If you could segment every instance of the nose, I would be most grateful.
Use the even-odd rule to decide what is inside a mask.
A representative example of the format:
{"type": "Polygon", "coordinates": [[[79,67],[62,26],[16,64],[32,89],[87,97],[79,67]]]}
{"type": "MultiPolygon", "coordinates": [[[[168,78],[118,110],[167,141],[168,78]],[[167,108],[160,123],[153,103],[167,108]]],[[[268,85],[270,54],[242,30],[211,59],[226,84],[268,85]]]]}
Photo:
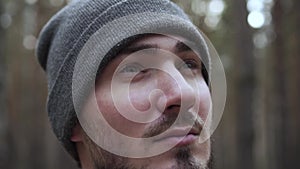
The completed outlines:
{"type": "Polygon", "coordinates": [[[167,113],[171,113],[175,111],[178,113],[180,109],[184,111],[187,111],[194,106],[196,100],[196,96],[197,92],[196,91],[194,87],[193,89],[191,82],[188,82],[175,66],[169,66],[167,70],[168,71],[159,71],[157,81],[157,88],[161,90],[163,90],[162,91],[164,95],[160,95],[160,96],[157,101],[158,109],[162,112],[167,113]]]}

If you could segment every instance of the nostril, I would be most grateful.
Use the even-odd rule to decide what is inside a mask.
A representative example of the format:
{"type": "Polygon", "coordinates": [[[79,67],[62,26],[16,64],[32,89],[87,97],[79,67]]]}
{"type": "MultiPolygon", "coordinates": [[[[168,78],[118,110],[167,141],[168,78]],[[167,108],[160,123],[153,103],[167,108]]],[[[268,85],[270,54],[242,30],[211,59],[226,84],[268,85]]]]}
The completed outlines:
{"type": "Polygon", "coordinates": [[[169,114],[170,113],[175,114],[179,114],[181,106],[178,104],[175,104],[167,106],[165,110],[164,109],[164,114],[169,114]]]}
{"type": "Polygon", "coordinates": [[[180,105],[171,105],[167,107],[167,110],[170,110],[178,108],[180,109],[180,105]]]}

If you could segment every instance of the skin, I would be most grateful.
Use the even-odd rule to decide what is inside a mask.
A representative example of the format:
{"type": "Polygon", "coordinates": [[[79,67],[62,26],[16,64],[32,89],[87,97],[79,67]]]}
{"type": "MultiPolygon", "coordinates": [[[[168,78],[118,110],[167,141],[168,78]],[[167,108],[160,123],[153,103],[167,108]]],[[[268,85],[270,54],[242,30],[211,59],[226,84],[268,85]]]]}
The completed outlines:
{"type": "MultiPolygon", "coordinates": [[[[202,126],[207,117],[211,103],[209,88],[202,73],[202,66],[201,61],[197,55],[191,50],[183,45],[178,38],[160,35],[151,35],[139,39],[135,41],[122,51],[103,70],[100,75],[96,80],[95,93],[98,106],[106,120],[114,129],[123,134],[131,137],[140,138],[151,137],[161,133],[170,127],[177,117],[180,111],[186,113],[183,117],[196,116],[197,120],[194,125],[197,131],[201,131],[202,126]],[[132,108],[144,113],[150,122],[146,123],[141,123],[130,120],[133,116],[132,108]],[[118,104],[123,112],[119,112],[114,103],[111,90],[112,76],[119,87],[113,91],[116,96],[123,99],[118,100],[118,104]],[[129,85],[129,97],[125,97],[122,89],[129,85]],[[145,66],[145,63],[152,63],[157,69],[145,66]],[[142,55],[141,50],[147,51],[144,58],[138,55],[142,55]],[[160,58],[151,60],[145,62],[145,58],[160,58]],[[174,53],[177,57],[169,56],[168,52],[174,53]],[[158,89],[160,92],[152,92],[158,89]],[[130,55],[133,59],[128,59],[130,55]],[[128,61],[124,61],[127,57],[128,61]]],[[[156,169],[173,169],[180,168],[191,169],[195,168],[204,169],[208,168],[211,156],[211,143],[209,139],[203,143],[198,143],[199,133],[189,133],[193,139],[179,142],[175,147],[168,151],[153,157],[145,158],[130,158],[118,156],[104,150],[91,140],[79,124],[73,130],[73,134],[71,139],[76,145],[82,168],[87,169],[113,168],[156,169]]],[[[180,139],[176,137],[163,139],[156,143],[171,143],[180,139]]],[[[181,120],[182,124],[186,120],[181,120]]]]}

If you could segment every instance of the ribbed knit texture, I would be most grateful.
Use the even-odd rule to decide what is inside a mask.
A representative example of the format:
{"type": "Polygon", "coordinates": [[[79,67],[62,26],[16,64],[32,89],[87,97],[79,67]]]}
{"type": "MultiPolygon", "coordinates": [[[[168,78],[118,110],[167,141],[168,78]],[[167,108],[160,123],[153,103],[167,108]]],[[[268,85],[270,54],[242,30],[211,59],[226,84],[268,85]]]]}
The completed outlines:
{"type": "MultiPolygon", "coordinates": [[[[54,132],[58,139],[74,159],[78,160],[78,157],[75,146],[70,140],[72,129],[76,123],[76,115],[72,98],[72,80],[75,63],[80,52],[93,35],[98,31],[116,20],[129,15],[141,16],[130,22],[135,23],[128,27],[114,27],[113,23],[110,30],[105,31],[106,35],[97,39],[97,45],[103,44],[103,48],[92,48],[95,50],[102,52],[102,63],[92,62],[90,64],[98,63],[93,68],[86,65],[87,69],[100,69],[104,67],[118,51],[126,45],[129,41],[123,41],[127,34],[131,34],[152,33],[158,31],[161,33],[178,35],[193,41],[199,46],[201,55],[205,62],[209,62],[209,58],[204,40],[185,14],[178,6],[167,0],[80,0],[71,3],[56,14],[44,27],[40,34],[36,53],[40,64],[47,73],[48,85],[48,92],[47,109],[49,118],[54,132]],[[153,13],[153,15],[141,15],[146,13],[153,13]],[[106,51],[110,48],[114,50],[106,51]],[[123,43],[115,43],[121,41],[123,43]]],[[[83,78],[86,81],[90,80],[87,73],[83,78]]]]}

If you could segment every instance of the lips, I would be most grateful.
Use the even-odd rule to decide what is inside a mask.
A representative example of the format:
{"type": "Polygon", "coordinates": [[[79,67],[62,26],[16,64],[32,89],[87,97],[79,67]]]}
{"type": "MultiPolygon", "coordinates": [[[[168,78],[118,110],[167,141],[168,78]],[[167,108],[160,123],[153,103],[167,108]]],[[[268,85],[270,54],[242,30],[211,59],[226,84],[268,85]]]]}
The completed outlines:
{"type": "Polygon", "coordinates": [[[170,129],[168,130],[164,133],[161,134],[163,135],[154,141],[156,142],[165,142],[176,145],[177,146],[185,146],[193,143],[197,140],[199,136],[201,131],[201,127],[199,127],[193,126],[192,128],[188,127],[175,127],[174,129],[170,129]]]}

